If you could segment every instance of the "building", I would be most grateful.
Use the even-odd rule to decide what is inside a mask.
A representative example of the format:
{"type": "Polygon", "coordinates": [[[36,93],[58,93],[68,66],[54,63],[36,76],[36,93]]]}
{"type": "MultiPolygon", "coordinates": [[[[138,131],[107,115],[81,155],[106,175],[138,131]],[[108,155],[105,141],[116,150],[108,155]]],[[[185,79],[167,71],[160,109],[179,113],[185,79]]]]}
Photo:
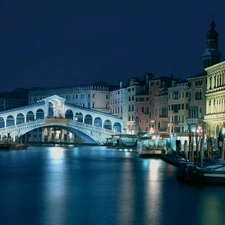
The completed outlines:
{"type": "Polygon", "coordinates": [[[169,122],[168,127],[168,132],[171,133],[181,133],[188,132],[188,127],[186,122],[186,118],[188,118],[188,107],[189,89],[187,80],[182,82],[179,82],[173,85],[172,87],[168,88],[168,118],[169,122]]]}
{"type": "Polygon", "coordinates": [[[158,79],[153,80],[155,84],[157,87],[150,85],[150,90],[151,96],[153,92],[154,93],[153,98],[154,118],[154,122],[155,132],[158,133],[163,133],[168,132],[168,88],[173,87],[171,86],[177,82],[176,78],[175,80],[172,75],[169,77],[165,77],[165,76],[157,78],[158,79]]]}
{"type": "Polygon", "coordinates": [[[109,106],[110,108],[110,113],[119,117],[123,119],[123,123],[124,133],[126,133],[128,120],[128,92],[127,88],[122,86],[122,82],[120,82],[120,87],[118,90],[114,90],[110,92],[110,102],[109,106]]]}
{"type": "Polygon", "coordinates": [[[205,69],[207,73],[207,78],[206,99],[206,114],[204,118],[204,122],[206,123],[206,129],[207,133],[210,137],[217,138],[219,134],[220,129],[224,127],[225,117],[225,61],[222,62],[214,65],[213,65],[205,69]]]}
{"type": "Polygon", "coordinates": [[[107,85],[107,84],[103,82],[99,82],[92,85],[76,86],[65,87],[51,88],[35,88],[30,90],[29,93],[29,104],[32,104],[47,97],[54,95],[57,95],[66,99],[66,103],[74,104],[81,107],[92,109],[108,113],[110,112],[109,106],[110,92],[116,89],[118,89],[118,87],[107,85]]]}
{"type": "Polygon", "coordinates": [[[6,110],[23,106],[28,105],[28,97],[29,89],[21,88],[16,88],[16,89],[10,92],[6,92],[0,93],[0,111],[2,111],[6,110]]]}
{"type": "Polygon", "coordinates": [[[215,29],[216,26],[213,20],[210,25],[210,29],[207,33],[205,42],[206,44],[205,50],[202,55],[203,59],[203,67],[206,68],[216,64],[220,62],[221,54],[219,51],[218,46],[219,42],[218,40],[219,34],[215,29]]]}
{"type": "MultiPolygon", "coordinates": [[[[86,108],[100,111],[106,113],[110,113],[110,92],[114,90],[119,88],[117,87],[108,85],[103,82],[98,82],[92,85],[76,86],[65,87],[51,88],[34,88],[29,91],[29,104],[32,104],[45,98],[53,95],[57,95],[61,97],[66,99],[66,103],[71,104],[77,105],[77,106],[86,108]]],[[[76,136],[69,131],[64,129],[58,128],[53,128],[47,127],[49,128],[43,128],[34,130],[28,134],[27,141],[34,143],[47,143],[51,142],[62,143],[75,143],[73,142],[79,143],[80,141],[76,136]]]]}
{"type": "Polygon", "coordinates": [[[207,33],[206,40],[206,49],[204,53],[208,52],[207,54],[203,54],[203,61],[209,60],[205,64],[205,70],[207,74],[206,77],[207,81],[206,94],[206,114],[204,118],[204,122],[206,123],[206,131],[208,136],[215,138],[217,138],[222,127],[224,127],[225,117],[224,115],[225,111],[225,62],[220,62],[221,53],[220,53],[218,48],[219,42],[218,40],[219,34],[215,29],[216,24],[212,21],[209,32],[207,33]]]}
{"type": "Polygon", "coordinates": [[[203,129],[205,129],[204,124],[204,117],[206,114],[206,86],[207,82],[206,77],[206,73],[205,71],[200,74],[188,78],[189,95],[188,100],[188,117],[186,120],[190,132],[194,132],[198,131],[202,133],[203,133],[203,129]]]}
{"type": "MultiPolygon", "coordinates": [[[[146,86],[146,80],[142,80],[135,78],[133,79],[131,79],[127,88],[128,96],[128,116],[127,129],[127,133],[130,134],[137,134],[139,129],[138,125],[139,123],[137,116],[136,100],[137,100],[136,96],[143,92],[145,90],[146,86]]],[[[146,77],[147,79],[147,76],[146,77]]]]}

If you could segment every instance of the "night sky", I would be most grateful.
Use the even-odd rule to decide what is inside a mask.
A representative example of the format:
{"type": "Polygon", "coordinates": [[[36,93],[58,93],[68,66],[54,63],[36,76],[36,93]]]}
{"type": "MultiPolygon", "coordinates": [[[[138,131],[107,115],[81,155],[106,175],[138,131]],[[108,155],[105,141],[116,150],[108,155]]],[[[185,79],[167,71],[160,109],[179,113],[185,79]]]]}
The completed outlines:
{"type": "Polygon", "coordinates": [[[1,0],[0,5],[0,27],[1,31],[0,40],[0,71],[1,77],[0,92],[13,90],[18,87],[30,88],[37,87],[58,87],[91,84],[97,81],[102,81],[111,84],[117,84],[121,81],[126,82],[129,78],[138,77],[142,79],[145,72],[151,72],[157,77],[174,75],[174,77],[183,79],[202,72],[203,68],[202,57],[205,47],[205,38],[213,16],[216,24],[216,29],[219,33],[219,48],[222,54],[221,60],[225,60],[225,29],[224,25],[225,17],[225,0],[112,0],[63,0],[40,0],[36,1],[28,0],[1,0]]]}

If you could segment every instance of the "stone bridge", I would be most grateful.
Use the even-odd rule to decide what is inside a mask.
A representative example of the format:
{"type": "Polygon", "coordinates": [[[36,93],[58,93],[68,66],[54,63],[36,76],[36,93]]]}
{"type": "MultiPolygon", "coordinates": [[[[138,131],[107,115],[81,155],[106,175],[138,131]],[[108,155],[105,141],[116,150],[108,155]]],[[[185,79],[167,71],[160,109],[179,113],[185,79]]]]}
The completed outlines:
{"type": "Polygon", "coordinates": [[[70,104],[65,104],[65,99],[55,95],[50,97],[43,99],[39,101],[35,104],[22,107],[0,112],[0,132],[1,138],[9,135],[15,140],[25,134],[35,129],[43,127],[61,127],[66,129],[75,134],[85,143],[92,143],[103,144],[106,142],[106,138],[110,137],[112,134],[116,134],[121,133],[123,129],[122,124],[122,120],[116,116],[98,111],[93,110],[85,108],[70,104]]]}

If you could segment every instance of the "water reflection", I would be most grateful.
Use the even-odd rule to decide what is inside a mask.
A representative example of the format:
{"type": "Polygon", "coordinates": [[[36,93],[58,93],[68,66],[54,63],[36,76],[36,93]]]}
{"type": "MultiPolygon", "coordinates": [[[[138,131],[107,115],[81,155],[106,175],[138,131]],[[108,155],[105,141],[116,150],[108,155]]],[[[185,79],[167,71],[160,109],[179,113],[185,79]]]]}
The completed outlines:
{"type": "MultiPolygon", "coordinates": [[[[210,187],[215,191],[211,191],[207,186],[208,192],[209,191],[208,195],[200,195],[200,197],[198,207],[198,214],[197,212],[198,217],[197,220],[199,224],[208,224],[219,225],[224,224],[224,217],[221,217],[221,214],[223,214],[224,207],[224,203],[222,202],[220,198],[216,192],[215,187],[210,187]],[[202,212],[207,212],[206,214],[202,212]]],[[[225,187],[216,187],[218,190],[222,188],[222,189],[225,187]]]]}
{"type": "Polygon", "coordinates": [[[8,225],[15,224],[67,225],[71,224],[82,225],[167,225],[220,225],[224,224],[224,204],[225,200],[224,187],[186,185],[176,182],[176,169],[157,159],[141,159],[133,152],[122,152],[118,150],[111,150],[104,147],[98,147],[82,146],[84,147],[65,148],[55,147],[51,148],[41,147],[30,147],[27,152],[0,152],[0,205],[1,221],[8,225]]]}
{"type": "Polygon", "coordinates": [[[42,217],[45,219],[46,224],[66,224],[64,215],[66,214],[67,192],[66,170],[65,149],[60,147],[54,147],[48,148],[49,156],[49,160],[47,166],[44,173],[46,182],[44,184],[44,200],[45,216],[42,217]]]}
{"type": "MultiPolygon", "coordinates": [[[[62,159],[63,157],[64,149],[59,147],[51,147],[53,148],[49,148],[50,158],[54,160],[62,159]]],[[[59,161],[54,161],[59,163],[61,162],[59,161]]]]}
{"type": "Polygon", "coordinates": [[[137,191],[133,181],[134,179],[134,175],[133,177],[132,170],[133,170],[131,162],[127,162],[123,164],[121,170],[123,171],[120,178],[120,187],[118,207],[119,212],[118,217],[118,223],[116,224],[125,224],[130,223],[135,212],[134,203],[134,197],[136,193],[135,192],[137,191]]]}
{"type": "Polygon", "coordinates": [[[151,224],[160,224],[162,212],[162,190],[161,183],[158,181],[162,178],[160,176],[159,169],[160,161],[155,159],[151,159],[150,161],[149,159],[149,169],[146,187],[147,189],[146,197],[145,199],[146,209],[150,210],[149,211],[149,213],[147,215],[147,219],[150,223],[151,224]]]}

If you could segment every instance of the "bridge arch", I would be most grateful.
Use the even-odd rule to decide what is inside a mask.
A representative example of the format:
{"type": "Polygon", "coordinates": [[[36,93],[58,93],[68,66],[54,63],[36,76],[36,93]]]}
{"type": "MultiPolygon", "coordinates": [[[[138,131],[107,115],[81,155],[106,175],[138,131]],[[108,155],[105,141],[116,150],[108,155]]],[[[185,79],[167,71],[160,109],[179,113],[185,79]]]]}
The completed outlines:
{"type": "Polygon", "coordinates": [[[50,100],[48,103],[48,117],[54,117],[54,106],[52,102],[50,100]]]}
{"type": "Polygon", "coordinates": [[[35,116],[33,111],[28,111],[26,115],[26,122],[33,121],[35,120],[35,116]]]}
{"type": "Polygon", "coordinates": [[[94,120],[94,124],[93,125],[97,127],[101,127],[102,129],[102,119],[100,117],[96,117],[94,120]]]}
{"type": "Polygon", "coordinates": [[[6,127],[13,126],[15,123],[14,117],[11,115],[9,115],[6,120],[6,127]]]}
{"type": "Polygon", "coordinates": [[[44,110],[42,109],[38,109],[36,112],[36,119],[43,119],[44,117],[44,110]]]}
{"type": "Polygon", "coordinates": [[[122,132],[121,125],[120,123],[116,122],[113,124],[113,131],[115,131],[119,133],[121,133],[122,132]]]}
{"type": "Polygon", "coordinates": [[[92,116],[89,114],[87,114],[84,119],[84,123],[87,124],[92,125],[92,120],[93,122],[92,116]]]}
{"type": "Polygon", "coordinates": [[[74,114],[72,110],[71,109],[67,109],[69,110],[66,110],[65,114],[65,118],[68,119],[69,119],[73,120],[74,116],[74,114]]]}
{"type": "Polygon", "coordinates": [[[81,112],[77,112],[75,115],[75,120],[79,122],[83,122],[83,114],[81,112]]]}
{"type": "Polygon", "coordinates": [[[5,126],[5,121],[3,117],[0,117],[0,128],[6,127],[5,126]]]}
{"type": "Polygon", "coordinates": [[[112,130],[112,122],[111,121],[107,119],[107,120],[104,121],[103,129],[104,128],[105,129],[112,130]]]}
{"type": "Polygon", "coordinates": [[[25,119],[24,114],[20,113],[18,114],[17,115],[16,120],[16,124],[20,124],[25,123],[25,119]]]}

